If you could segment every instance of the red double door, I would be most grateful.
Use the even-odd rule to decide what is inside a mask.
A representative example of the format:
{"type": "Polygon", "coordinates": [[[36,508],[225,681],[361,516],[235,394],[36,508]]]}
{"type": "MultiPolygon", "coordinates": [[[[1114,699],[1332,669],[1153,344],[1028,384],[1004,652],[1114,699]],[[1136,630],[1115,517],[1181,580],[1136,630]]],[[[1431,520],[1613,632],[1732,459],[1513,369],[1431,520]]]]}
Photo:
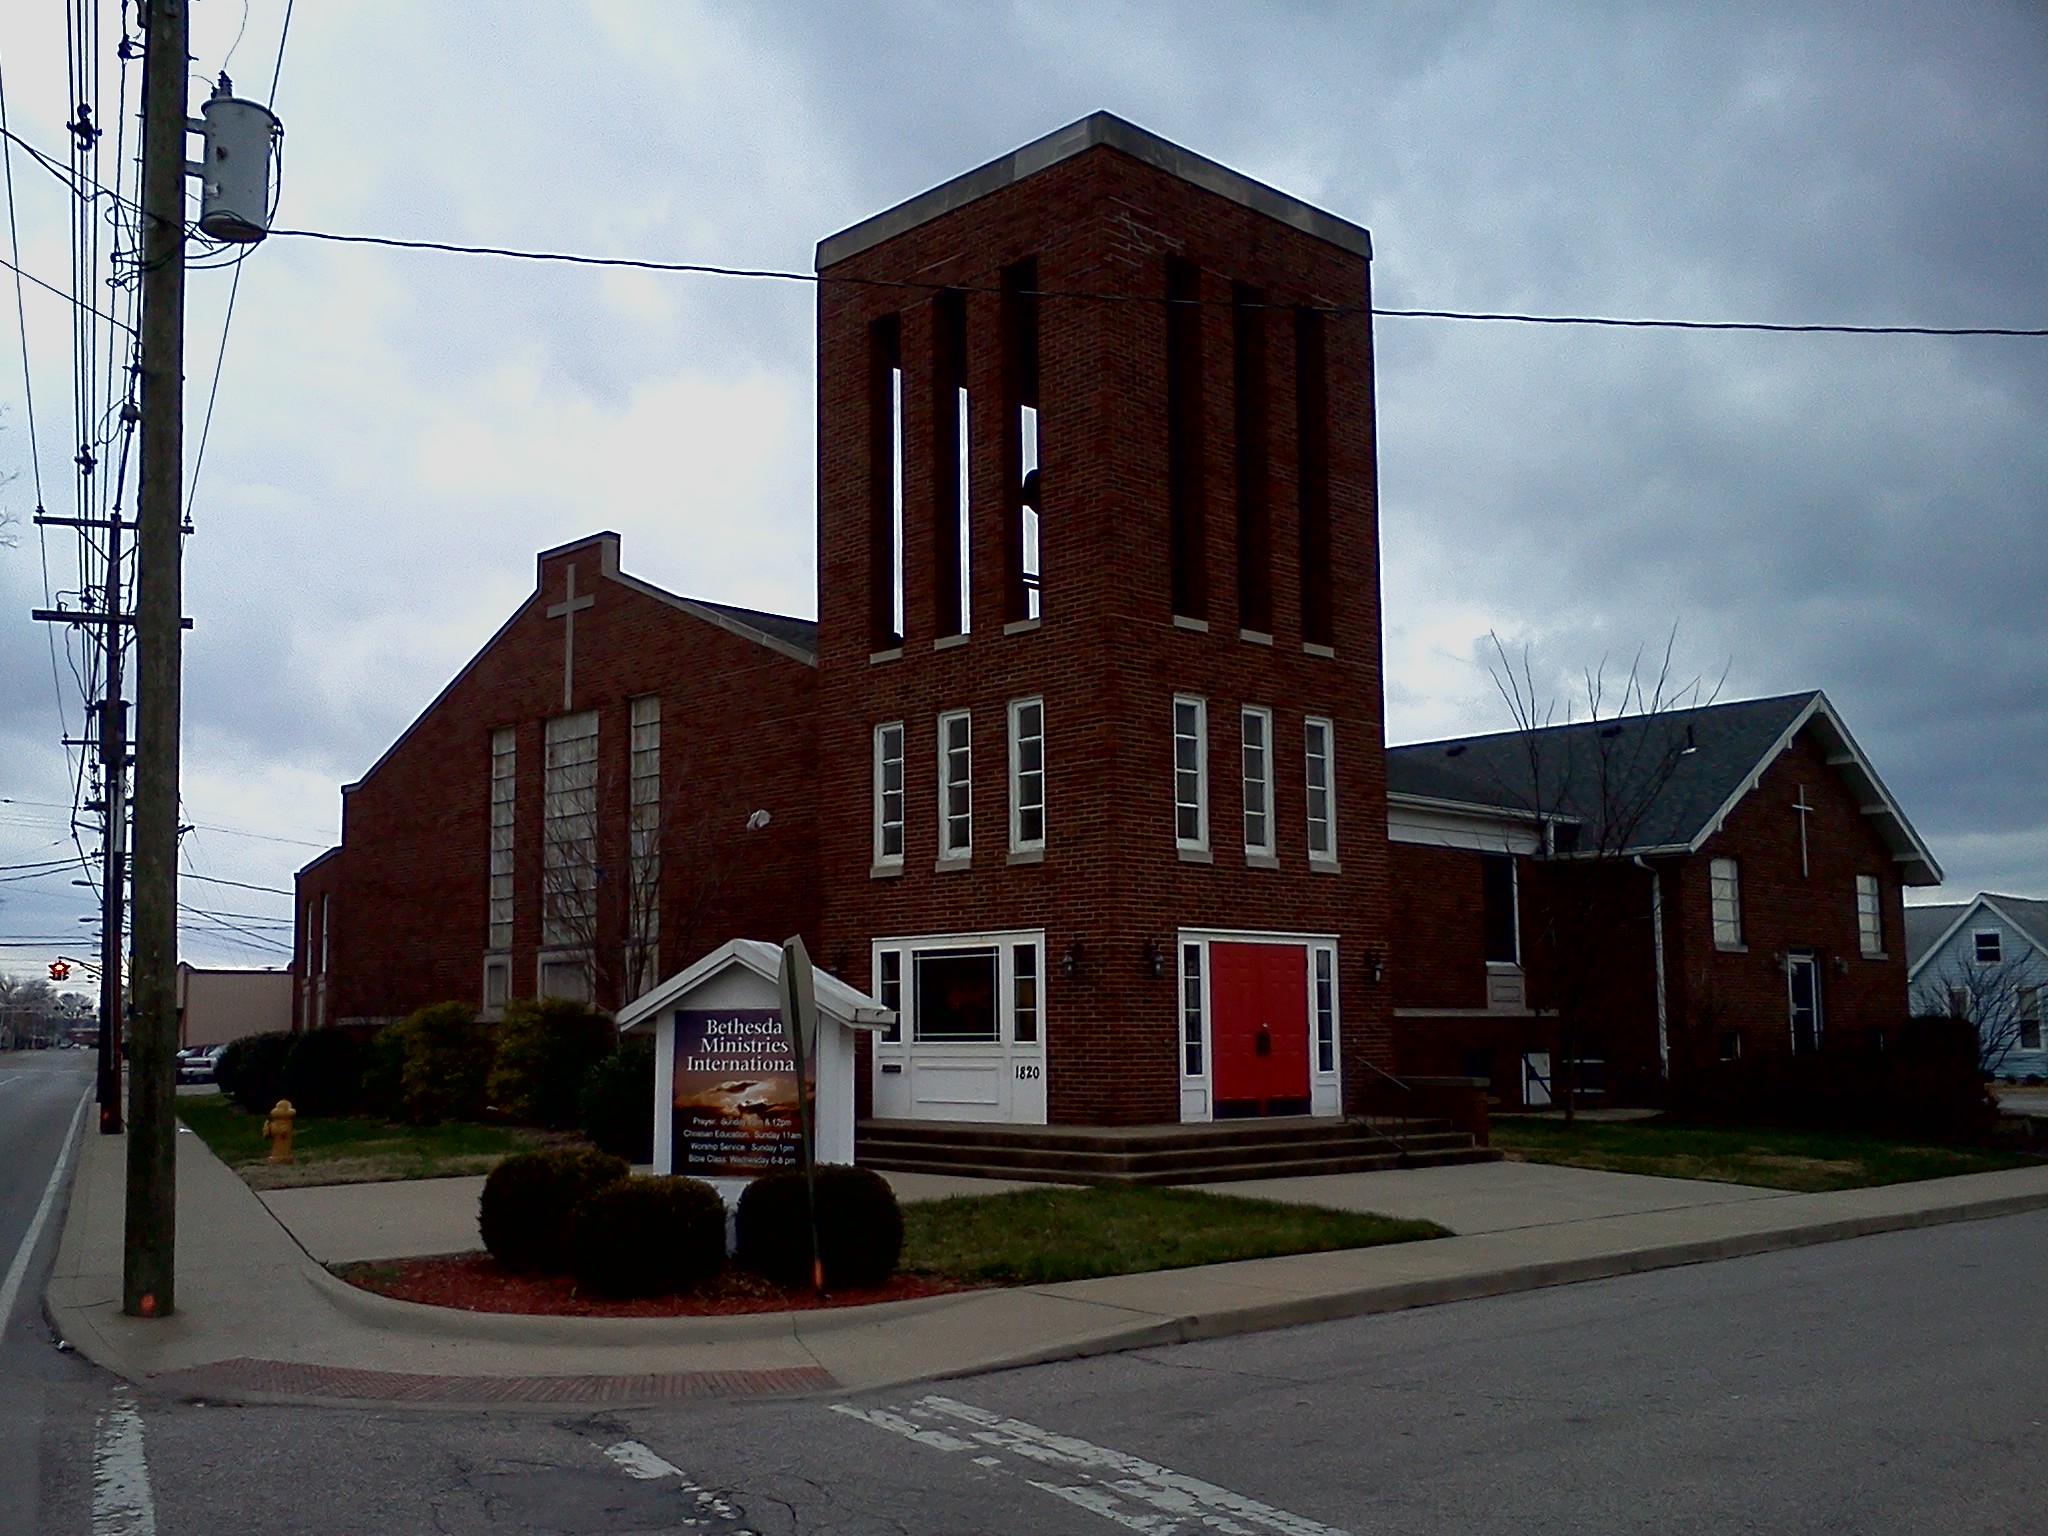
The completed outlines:
{"type": "Polygon", "coordinates": [[[1299,945],[1212,942],[1210,947],[1214,1115],[1219,1118],[1310,1113],[1310,1102],[1306,951],[1299,945]]]}

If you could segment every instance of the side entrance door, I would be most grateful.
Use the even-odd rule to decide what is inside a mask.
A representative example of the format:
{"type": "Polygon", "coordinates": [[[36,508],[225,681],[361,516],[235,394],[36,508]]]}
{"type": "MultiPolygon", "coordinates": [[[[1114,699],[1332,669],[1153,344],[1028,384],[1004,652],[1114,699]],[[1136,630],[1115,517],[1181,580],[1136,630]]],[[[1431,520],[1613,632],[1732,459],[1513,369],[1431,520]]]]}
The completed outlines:
{"type": "Polygon", "coordinates": [[[1212,1033],[1214,1064],[1214,1115],[1217,1119],[1310,1113],[1308,1000],[1306,951],[1299,945],[1214,942],[1209,947],[1211,969],[1212,1033]]]}
{"type": "Polygon", "coordinates": [[[1793,1050],[1799,1054],[1820,1049],[1822,1033],[1820,966],[1817,957],[1812,951],[1793,951],[1787,956],[1789,1014],[1793,1050]]]}

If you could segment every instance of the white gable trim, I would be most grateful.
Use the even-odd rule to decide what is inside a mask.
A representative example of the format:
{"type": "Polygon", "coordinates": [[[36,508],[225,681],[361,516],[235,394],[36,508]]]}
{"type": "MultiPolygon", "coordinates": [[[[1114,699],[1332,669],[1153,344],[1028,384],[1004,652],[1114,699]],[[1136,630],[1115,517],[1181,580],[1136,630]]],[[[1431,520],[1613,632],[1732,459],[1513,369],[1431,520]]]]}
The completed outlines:
{"type": "Polygon", "coordinates": [[[2025,944],[2048,959],[2048,945],[2036,938],[2027,925],[2020,923],[1997,904],[1997,898],[1987,893],[1980,893],[1965,906],[1955,919],[1909,968],[1908,981],[1909,987],[1970,921],[1980,913],[1987,912],[1996,917],[2010,933],[2016,934],[2025,944]]]}
{"type": "MultiPolygon", "coordinates": [[[[750,971],[772,983],[780,980],[782,947],[762,940],[737,938],[715,949],[633,1001],[616,1015],[615,1022],[621,1033],[652,1027],[658,1015],[716,975],[736,966],[750,971]]],[[[821,1016],[846,1028],[874,1031],[885,1029],[895,1019],[895,1012],[832,975],[813,966],[814,993],[821,1016]]]]}
{"type": "Polygon", "coordinates": [[[1891,848],[1905,884],[1938,885],[1943,879],[1941,868],[1822,692],[1815,693],[1683,851],[1696,855],[1710,838],[1719,832],[1740,801],[1756,789],[1766,771],[1809,724],[1817,723],[1832,740],[1824,743],[1827,763],[1844,774],[1864,813],[1881,821],[1880,835],[1891,848]]]}
{"type": "Polygon", "coordinates": [[[1399,843],[1497,853],[1534,854],[1541,848],[1540,815],[1511,808],[1486,808],[1429,797],[1389,793],[1387,819],[1389,840],[1399,843]]]}

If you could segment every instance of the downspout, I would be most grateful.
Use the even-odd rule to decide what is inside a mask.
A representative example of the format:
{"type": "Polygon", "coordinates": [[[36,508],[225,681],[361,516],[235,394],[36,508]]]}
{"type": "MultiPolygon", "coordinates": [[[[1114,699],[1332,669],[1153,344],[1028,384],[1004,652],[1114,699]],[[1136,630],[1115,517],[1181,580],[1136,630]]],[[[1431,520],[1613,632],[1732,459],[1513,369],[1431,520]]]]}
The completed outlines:
{"type": "Polygon", "coordinates": [[[1663,909],[1660,874],[1640,855],[1635,855],[1632,862],[1651,876],[1651,914],[1655,968],[1655,986],[1657,1021],[1657,1038],[1661,1077],[1669,1079],[1668,1009],[1663,909]]]}

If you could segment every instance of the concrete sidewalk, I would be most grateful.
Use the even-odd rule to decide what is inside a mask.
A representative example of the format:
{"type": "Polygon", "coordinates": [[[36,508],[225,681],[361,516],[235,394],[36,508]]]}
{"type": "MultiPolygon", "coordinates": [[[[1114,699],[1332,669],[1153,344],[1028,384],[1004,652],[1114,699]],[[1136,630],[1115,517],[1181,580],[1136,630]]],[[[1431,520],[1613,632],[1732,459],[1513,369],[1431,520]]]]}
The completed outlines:
{"type": "Polygon", "coordinates": [[[976,1291],[880,1306],[719,1318],[635,1319],[543,1318],[457,1312],[391,1300],[346,1285],[325,1272],[236,1175],[189,1134],[179,1136],[179,1296],[176,1316],[146,1323],[119,1313],[125,1143],[114,1137],[87,1137],[47,1300],[56,1328],[93,1361],[129,1379],[190,1398],[301,1401],[359,1400],[465,1405],[645,1402],[718,1395],[852,1390],[1508,1292],[1956,1220],[2048,1208],[2048,1167],[1833,1194],[1806,1195],[1515,1164],[1270,1182],[1257,1192],[1432,1217],[1464,1234],[1435,1241],[1040,1286],[976,1291]]]}

